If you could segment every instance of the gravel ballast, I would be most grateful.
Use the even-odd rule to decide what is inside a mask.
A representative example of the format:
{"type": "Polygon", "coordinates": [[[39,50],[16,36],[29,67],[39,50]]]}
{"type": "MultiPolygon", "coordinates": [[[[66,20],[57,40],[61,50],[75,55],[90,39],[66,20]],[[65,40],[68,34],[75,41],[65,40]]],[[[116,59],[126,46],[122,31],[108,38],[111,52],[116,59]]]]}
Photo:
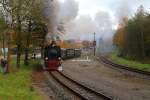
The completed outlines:
{"type": "Polygon", "coordinates": [[[150,100],[150,80],[148,80],[140,78],[115,70],[105,66],[98,61],[92,56],[91,55],[87,61],[87,56],[83,56],[80,58],[68,60],[63,62],[63,73],[64,73],[74,79],[94,89],[107,95],[112,96],[116,99],[123,100],[150,100]]]}

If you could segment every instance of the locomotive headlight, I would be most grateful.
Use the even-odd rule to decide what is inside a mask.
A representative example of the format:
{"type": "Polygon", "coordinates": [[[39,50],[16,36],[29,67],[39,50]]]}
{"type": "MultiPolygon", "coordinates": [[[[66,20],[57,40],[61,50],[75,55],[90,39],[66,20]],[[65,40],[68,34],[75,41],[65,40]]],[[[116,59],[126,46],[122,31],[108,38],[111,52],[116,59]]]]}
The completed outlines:
{"type": "Polygon", "coordinates": [[[46,57],[45,60],[48,60],[48,57],[46,57]]]}

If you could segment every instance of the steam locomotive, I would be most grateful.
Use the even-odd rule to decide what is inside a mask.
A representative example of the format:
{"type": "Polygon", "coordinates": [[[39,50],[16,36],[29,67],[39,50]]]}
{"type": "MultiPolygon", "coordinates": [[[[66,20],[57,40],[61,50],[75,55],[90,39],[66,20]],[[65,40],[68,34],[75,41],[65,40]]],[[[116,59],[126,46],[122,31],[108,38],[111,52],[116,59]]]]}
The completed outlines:
{"type": "MultiPolygon", "coordinates": [[[[48,56],[49,52],[52,52],[48,49],[45,49],[46,53],[47,52],[45,56],[49,58],[45,59],[44,60],[46,70],[52,70],[50,71],[55,70],[57,70],[61,63],[61,60],[57,58],[58,59],[50,59],[49,54],[48,56]]],[[[65,60],[68,59],[79,57],[81,56],[81,49],[63,49],[62,47],[61,52],[61,59],[65,60]]]]}

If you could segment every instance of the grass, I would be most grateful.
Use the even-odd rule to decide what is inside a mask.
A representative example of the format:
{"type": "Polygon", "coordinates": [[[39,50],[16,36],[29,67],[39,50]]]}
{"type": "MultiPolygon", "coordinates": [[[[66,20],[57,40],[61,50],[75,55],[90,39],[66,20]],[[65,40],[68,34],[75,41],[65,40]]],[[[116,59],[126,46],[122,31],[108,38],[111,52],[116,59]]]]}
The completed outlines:
{"type": "Polygon", "coordinates": [[[124,65],[128,65],[126,66],[130,67],[141,70],[150,72],[150,64],[145,64],[137,61],[129,60],[124,58],[118,57],[116,53],[113,53],[111,56],[111,60],[115,62],[116,63],[124,65]]]}
{"type": "MultiPolygon", "coordinates": [[[[42,100],[42,96],[37,93],[39,92],[37,92],[32,89],[31,78],[32,71],[34,68],[33,66],[39,62],[37,61],[32,61],[32,64],[28,66],[24,66],[22,61],[21,66],[22,67],[18,70],[14,72],[12,72],[8,74],[4,75],[1,72],[0,75],[0,100],[42,100]]],[[[15,58],[12,62],[12,68],[15,69],[14,67],[15,65],[15,58]]]]}

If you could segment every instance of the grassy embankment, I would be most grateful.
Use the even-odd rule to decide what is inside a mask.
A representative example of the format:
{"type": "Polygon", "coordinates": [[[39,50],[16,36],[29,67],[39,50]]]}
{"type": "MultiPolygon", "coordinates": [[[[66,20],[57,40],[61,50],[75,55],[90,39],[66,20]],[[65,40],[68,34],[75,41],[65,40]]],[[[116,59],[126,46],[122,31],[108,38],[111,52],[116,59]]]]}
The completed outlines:
{"type": "Polygon", "coordinates": [[[124,58],[118,57],[116,53],[113,53],[111,56],[111,60],[115,62],[116,63],[123,65],[128,65],[126,66],[130,67],[141,70],[150,72],[150,64],[141,63],[141,62],[130,60],[124,58]]]}
{"type": "Polygon", "coordinates": [[[42,100],[42,96],[36,91],[34,91],[34,89],[32,87],[31,77],[32,71],[35,67],[35,63],[36,64],[40,61],[35,60],[31,62],[33,63],[28,66],[24,66],[23,63],[23,61],[21,61],[21,68],[18,70],[16,70],[15,65],[16,60],[14,59],[13,58],[12,65],[11,71],[12,70],[14,71],[8,74],[4,75],[1,72],[0,75],[0,100],[42,100]]]}

